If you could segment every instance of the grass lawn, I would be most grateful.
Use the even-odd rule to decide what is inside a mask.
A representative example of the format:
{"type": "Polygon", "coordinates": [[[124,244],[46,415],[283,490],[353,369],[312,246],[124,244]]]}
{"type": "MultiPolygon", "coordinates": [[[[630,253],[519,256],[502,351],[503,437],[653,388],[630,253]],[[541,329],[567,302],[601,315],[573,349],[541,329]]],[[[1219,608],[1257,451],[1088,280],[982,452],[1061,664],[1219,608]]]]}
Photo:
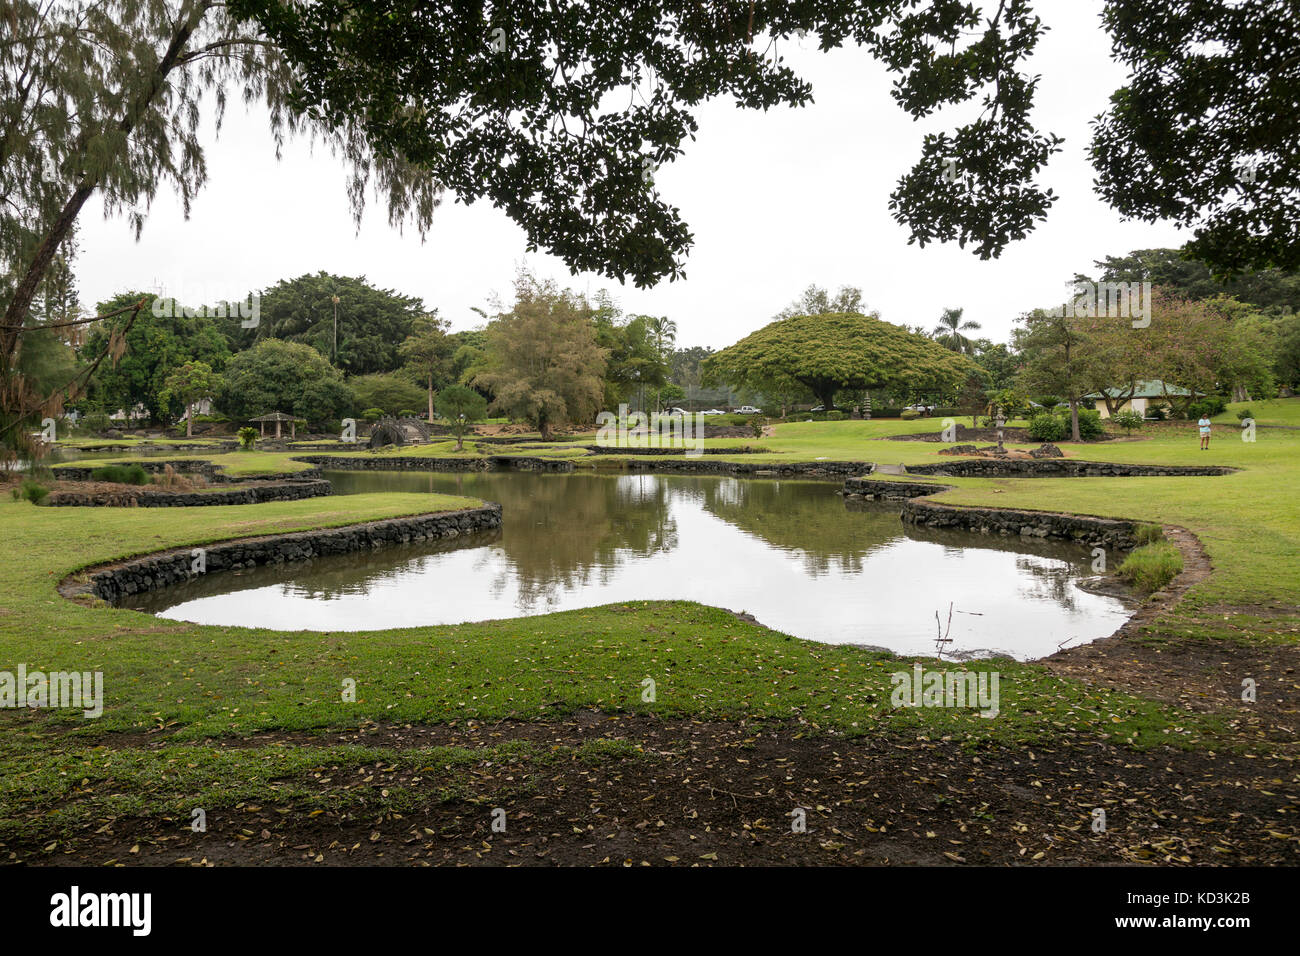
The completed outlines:
{"type": "MultiPolygon", "coordinates": [[[[63,576],[90,565],[169,547],[464,506],[464,499],[402,494],[368,494],[261,505],[166,509],[46,508],[0,500],[5,546],[0,571],[0,669],[103,670],[106,710],[97,721],[73,711],[0,711],[0,851],[14,859],[101,861],[144,839],[158,863],[190,860],[166,849],[194,805],[237,819],[249,806],[274,821],[383,821],[403,832],[405,814],[477,814],[502,786],[550,800],[561,777],[617,789],[622,780],[691,765],[695,733],[738,734],[723,756],[733,768],[771,725],[801,760],[821,738],[883,742],[891,754],[910,753],[914,775],[944,779],[963,816],[954,843],[991,812],[988,791],[957,797],[956,779],[976,779],[993,760],[1029,792],[1035,783],[1015,755],[1062,752],[1066,774],[1074,753],[1113,754],[1124,787],[1142,803],[1132,768],[1178,761],[1226,761],[1244,776],[1222,786],[1294,793],[1294,772],[1270,763],[1259,779],[1253,760],[1288,761],[1292,740],[1261,739],[1230,705],[1185,701],[1187,686],[1146,691],[1136,679],[1039,663],[977,662],[969,669],[1001,673],[1001,714],[990,721],[967,709],[891,709],[889,675],[912,662],[860,649],[800,641],[717,609],[684,602],[639,602],[504,621],[374,632],[322,633],[200,626],[66,601],[54,589],[63,576]],[[576,739],[567,729],[586,712],[606,721],[653,721],[646,733],[680,734],[660,742],[576,739]],[[555,731],[544,742],[498,729],[540,727],[555,731]],[[641,699],[646,677],[657,683],[656,700],[641,699]],[[356,702],[341,697],[345,680],[356,680],[356,702]],[[357,739],[380,731],[395,738],[363,745],[357,739]]],[[[1204,542],[1214,569],[1175,610],[1144,625],[1137,637],[1166,656],[1291,653],[1300,637],[1300,510],[1294,505],[1300,431],[1261,428],[1251,444],[1226,425],[1204,453],[1187,427],[1172,424],[1145,430],[1131,440],[1063,447],[1071,457],[1108,461],[1231,465],[1241,472],[1210,478],[954,479],[941,501],[1128,517],[1186,527],[1204,542]]],[[[772,452],[735,460],[854,460],[917,463],[937,460],[938,444],[880,438],[940,428],[931,420],[783,424],[760,443],[772,452]]],[[[1230,832],[1225,821],[1218,849],[1105,850],[1102,859],[1231,862],[1273,850],[1254,826],[1230,832]],[[1250,842],[1250,851],[1227,849],[1234,839],[1250,842]]],[[[231,474],[251,475],[302,468],[280,452],[211,456],[231,474]]],[[[1043,821],[1056,846],[1077,840],[1078,819],[1043,821]]],[[[304,839],[323,860],[327,834],[280,838],[279,862],[304,839]]],[[[1275,815],[1273,824],[1287,848],[1300,845],[1291,817],[1275,815]]],[[[454,441],[393,453],[446,455],[454,441]]],[[[1009,856],[1025,836],[1006,820],[1009,856]]],[[[1188,770],[1216,787],[1224,770],[1188,770]]],[[[1166,810],[1151,809],[1150,827],[1170,827],[1166,810]]],[[[739,800],[723,798],[718,811],[746,815],[739,800]]],[[[278,830],[260,821],[243,841],[278,830]]],[[[968,665],[929,661],[926,666],[960,670],[968,665]]],[[[1278,402],[1280,420],[1300,407],[1278,402]]],[[[379,846],[400,846],[387,828],[379,846]]]]}

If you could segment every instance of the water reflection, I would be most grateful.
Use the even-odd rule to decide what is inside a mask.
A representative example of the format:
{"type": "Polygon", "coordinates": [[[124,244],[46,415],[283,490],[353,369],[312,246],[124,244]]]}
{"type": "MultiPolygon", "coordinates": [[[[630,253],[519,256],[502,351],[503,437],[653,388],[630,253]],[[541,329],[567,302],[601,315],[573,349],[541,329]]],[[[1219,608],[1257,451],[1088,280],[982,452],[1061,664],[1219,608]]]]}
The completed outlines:
{"type": "Polygon", "coordinates": [[[894,504],[844,501],[830,482],[751,480],[698,476],[495,473],[441,474],[329,473],[337,492],[420,491],[467,495],[501,502],[504,511],[501,531],[446,543],[413,545],[207,578],[137,599],[134,607],[189,621],[295,629],[359,630],[509,617],[637,599],[688,599],[750,613],[767,625],[810,640],[883,646],[901,653],[935,653],[935,613],[954,608],[949,654],[1004,652],[1023,659],[1051,653],[1063,642],[1082,643],[1112,632],[1128,615],[1119,601],[1080,590],[1075,581],[1088,573],[1089,553],[1082,547],[941,531],[905,529],[894,504]]]}

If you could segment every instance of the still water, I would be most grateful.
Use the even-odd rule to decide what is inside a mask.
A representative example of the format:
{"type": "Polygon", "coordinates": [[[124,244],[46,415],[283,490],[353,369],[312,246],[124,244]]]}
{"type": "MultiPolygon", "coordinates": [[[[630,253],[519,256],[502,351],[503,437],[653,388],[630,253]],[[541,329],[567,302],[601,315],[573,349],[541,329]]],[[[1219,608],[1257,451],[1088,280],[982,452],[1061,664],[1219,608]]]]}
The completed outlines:
{"type": "Polygon", "coordinates": [[[767,626],[810,640],[875,646],[906,654],[936,654],[939,626],[947,631],[946,656],[980,656],[995,652],[1029,660],[1112,633],[1131,613],[1119,600],[1082,591],[1076,582],[1090,575],[1091,554],[1083,546],[1001,539],[967,533],[909,530],[899,521],[897,504],[847,502],[836,493],[838,483],[684,476],[501,473],[464,474],[328,472],[337,494],[385,491],[456,493],[502,503],[501,530],[443,543],[410,545],[240,573],[225,573],[135,598],[128,606],[170,618],[209,624],[331,631],[362,630],[507,618],[637,599],[687,599],[748,613],[767,626]]]}

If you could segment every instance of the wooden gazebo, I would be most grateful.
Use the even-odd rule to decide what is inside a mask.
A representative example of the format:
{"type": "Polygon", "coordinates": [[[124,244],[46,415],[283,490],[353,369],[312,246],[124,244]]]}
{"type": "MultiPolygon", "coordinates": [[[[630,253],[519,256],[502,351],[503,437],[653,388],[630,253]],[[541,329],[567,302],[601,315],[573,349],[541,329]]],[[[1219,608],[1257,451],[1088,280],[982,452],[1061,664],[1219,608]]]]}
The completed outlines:
{"type": "Polygon", "coordinates": [[[282,423],[289,422],[291,430],[291,439],[296,436],[296,418],[277,411],[268,414],[250,419],[251,422],[259,423],[262,437],[266,437],[266,424],[273,421],[276,427],[274,438],[282,438],[282,423]]]}

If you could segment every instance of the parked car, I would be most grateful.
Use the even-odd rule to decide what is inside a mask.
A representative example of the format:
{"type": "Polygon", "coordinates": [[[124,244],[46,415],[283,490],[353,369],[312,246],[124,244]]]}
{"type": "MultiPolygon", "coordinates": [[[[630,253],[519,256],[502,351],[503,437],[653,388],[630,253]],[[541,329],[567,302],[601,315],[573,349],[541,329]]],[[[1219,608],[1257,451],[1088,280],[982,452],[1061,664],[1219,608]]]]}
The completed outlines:
{"type": "Polygon", "coordinates": [[[748,415],[761,414],[761,410],[760,409],[750,405],[745,405],[736,409],[736,414],[748,415]]]}
{"type": "Polygon", "coordinates": [[[683,408],[677,407],[670,407],[660,414],[669,417],[675,417],[684,416],[688,414],[683,408]]]}
{"type": "Polygon", "coordinates": [[[699,414],[708,415],[722,415],[726,413],[721,410],[717,409],[710,409],[702,412],[699,414]]]}

